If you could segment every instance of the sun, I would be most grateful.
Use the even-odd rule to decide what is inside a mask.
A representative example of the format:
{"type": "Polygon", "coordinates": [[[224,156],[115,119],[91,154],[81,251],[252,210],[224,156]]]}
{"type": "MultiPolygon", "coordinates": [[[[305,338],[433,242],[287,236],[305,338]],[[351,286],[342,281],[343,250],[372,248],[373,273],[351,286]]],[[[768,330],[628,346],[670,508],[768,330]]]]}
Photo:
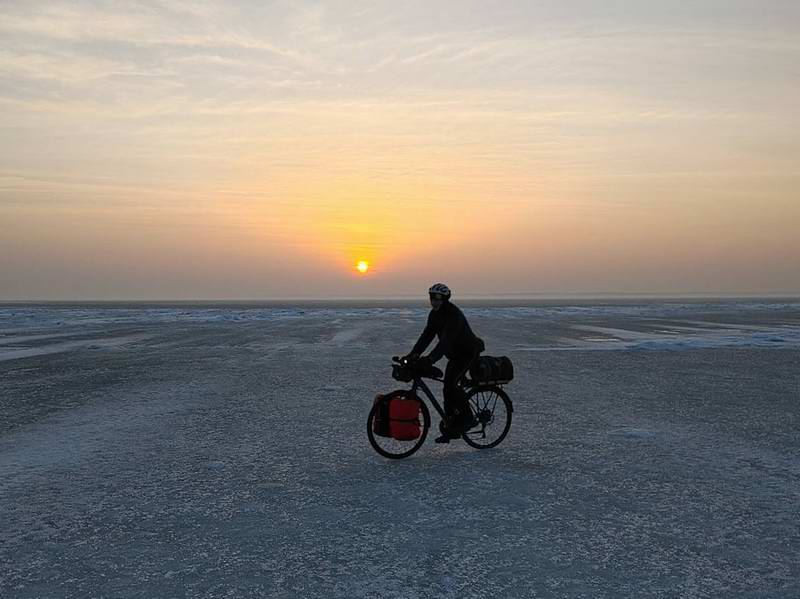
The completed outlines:
{"type": "Polygon", "coordinates": [[[356,266],[356,269],[362,274],[366,274],[369,269],[369,263],[365,261],[359,261],[356,266]]]}

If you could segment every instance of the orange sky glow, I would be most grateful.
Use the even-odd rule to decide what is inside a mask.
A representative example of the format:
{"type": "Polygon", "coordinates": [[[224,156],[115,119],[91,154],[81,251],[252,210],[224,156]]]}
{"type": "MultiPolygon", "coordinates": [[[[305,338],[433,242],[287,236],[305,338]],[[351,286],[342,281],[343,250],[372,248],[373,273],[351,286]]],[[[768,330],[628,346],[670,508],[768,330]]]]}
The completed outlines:
{"type": "Polygon", "coordinates": [[[800,10],[795,3],[698,2],[679,10],[656,1],[628,3],[624,11],[590,1],[492,4],[368,3],[198,3],[125,8],[92,2],[16,3],[0,16],[0,129],[0,299],[228,299],[415,296],[440,279],[464,295],[545,294],[800,294],[800,138],[795,107],[800,103],[800,10]]]}

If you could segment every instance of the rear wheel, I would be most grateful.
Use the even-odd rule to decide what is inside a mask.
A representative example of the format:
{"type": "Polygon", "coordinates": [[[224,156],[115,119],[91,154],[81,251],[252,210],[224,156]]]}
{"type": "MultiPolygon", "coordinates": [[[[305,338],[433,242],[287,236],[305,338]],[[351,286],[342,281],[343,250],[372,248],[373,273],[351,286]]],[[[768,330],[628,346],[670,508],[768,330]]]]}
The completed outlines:
{"type": "Polygon", "coordinates": [[[431,419],[429,411],[425,403],[420,400],[421,424],[420,438],[407,441],[398,440],[393,438],[376,435],[373,430],[373,422],[379,409],[379,405],[375,403],[369,413],[367,425],[367,433],[370,444],[380,455],[390,459],[402,459],[410,456],[414,453],[421,447],[425,440],[430,427],[431,419]]]}
{"type": "Polygon", "coordinates": [[[467,393],[467,399],[471,410],[476,422],[475,426],[464,433],[462,437],[467,444],[478,449],[485,449],[497,446],[507,435],[511,425],[513,409],[511,401],[503,389],[497,386],[475,387],[467,393]]]}

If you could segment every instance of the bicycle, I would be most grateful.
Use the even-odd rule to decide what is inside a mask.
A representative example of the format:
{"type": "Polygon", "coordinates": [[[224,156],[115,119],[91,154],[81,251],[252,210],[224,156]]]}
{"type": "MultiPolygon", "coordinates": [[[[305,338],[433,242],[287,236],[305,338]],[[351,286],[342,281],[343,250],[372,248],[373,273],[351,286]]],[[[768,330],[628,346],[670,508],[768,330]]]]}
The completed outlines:
{"type": "MultiPolygon", "coordinates": [[[[513,411],[512,401],[503,389],[501,383],[491,382],[485,383],[473,381],[467,377],[468,368],[458,383],[466,394],[466,399],[471,411],[473,425],[462,433],[461,438],[470,446],[477,449],[487,449],[495,447],[504,440],[510,429],[513,411]]],[[[367,421],[367,433],[371,446],[382,456],[392,459],[401,459],[411,456],[424,444],[431,424],[431,415],[425,402],[417,396],[417,390],[421,389],[440,416],[443,423],[447,420],[444,410],[428,386],[423,379],[427,378],[442,383],[444,375],[441,369],[433,366],[426,370],[422,370],[417,363],[413,363],[395,356],[392,360],[393,364],[393,379],[403,382],[413,382],[411,389],[405,395],[418,398],[420,403],[421,428],[419,438],[408,441],[374,435],[373,422],[380,408],[379,402],[375,403],[369,413],[367,421]]]]}

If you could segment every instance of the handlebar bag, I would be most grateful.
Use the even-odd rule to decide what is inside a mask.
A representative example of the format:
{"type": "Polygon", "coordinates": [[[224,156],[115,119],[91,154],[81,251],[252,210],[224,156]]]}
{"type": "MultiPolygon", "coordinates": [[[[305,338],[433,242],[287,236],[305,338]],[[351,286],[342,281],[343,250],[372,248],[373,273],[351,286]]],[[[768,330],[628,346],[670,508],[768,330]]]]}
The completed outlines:
{"type": "Polygon", "coordinates": [[[392,398],[389,402],[389,422],[390,436],[395,439],[404,441],[417,439],[421,436],[420,409],[420,400],[416,397],[412,395],[405,395],[392,398]]]}
{"type": "Polygon", "coordinates": [[[411,382],[414,378],[414,372],[412,368],[406,365],[394,364],[392,368],[392,377],[396,380],[402,382],[411,382]]]}

